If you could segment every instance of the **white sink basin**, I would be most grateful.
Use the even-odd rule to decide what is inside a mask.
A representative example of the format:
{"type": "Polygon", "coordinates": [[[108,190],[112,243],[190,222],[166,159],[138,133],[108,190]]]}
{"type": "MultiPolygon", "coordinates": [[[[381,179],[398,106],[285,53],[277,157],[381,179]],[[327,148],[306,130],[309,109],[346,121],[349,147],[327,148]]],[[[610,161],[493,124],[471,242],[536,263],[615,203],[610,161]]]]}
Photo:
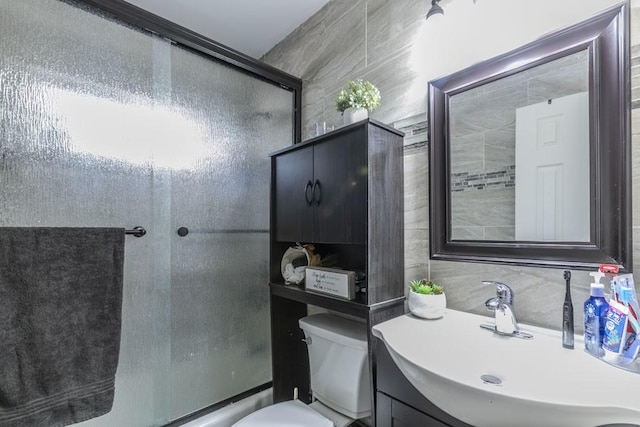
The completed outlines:
{"type": "Polygon", "coordinates": [[[530,340],[500,336],[479,327],[480,323],[492,323],[492,318],[447,309],[443,318],[436,320],[425,320],[406,314],[373,327],[373,334],[384,342],[395,363],[411,383],[430,401],[449,414],[475,427],[595,427],[610,424],[623,423],[640,426],[640,375],[613,367],[584,352],[582,337],[576,337],[575,350],[563,349],[560,332],[522,325],[520,329],[535,336],[530,340]],[[499,385],[488,383],[480,379],[484,375],[490,375],[502,381],[499,385]]]}

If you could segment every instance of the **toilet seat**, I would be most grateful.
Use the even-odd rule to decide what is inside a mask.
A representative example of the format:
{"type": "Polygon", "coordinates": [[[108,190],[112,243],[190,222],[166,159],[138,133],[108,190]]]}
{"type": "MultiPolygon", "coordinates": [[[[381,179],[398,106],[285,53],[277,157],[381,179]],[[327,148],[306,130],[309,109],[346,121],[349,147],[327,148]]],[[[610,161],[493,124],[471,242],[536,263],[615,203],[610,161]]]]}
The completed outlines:
{"type": "Polygon", "coordinates": [[[232,426],[235,427],[298,427],[302,426],[307,427],[334,427],[334,423],[306,405],[298,400],[293,400],[275,404],[261,409],[249,415],[232,426]]]}

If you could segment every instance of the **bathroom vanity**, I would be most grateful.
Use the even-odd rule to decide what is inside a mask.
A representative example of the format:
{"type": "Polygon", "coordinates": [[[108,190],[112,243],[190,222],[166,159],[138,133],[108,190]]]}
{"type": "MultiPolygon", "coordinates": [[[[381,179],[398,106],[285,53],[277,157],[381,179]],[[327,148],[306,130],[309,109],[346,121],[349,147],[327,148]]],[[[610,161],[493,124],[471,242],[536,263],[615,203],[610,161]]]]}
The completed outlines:
{"type": "Polygon", "coordinates": [[[403,315],[374,326],[373,335],[380,340],[376,342],[378,385],[378,426],[392,426],[396,420],[412,425],[432,426],[521,427],[621,427],[640,426],[640,402],[637,397],[639,374],[611,366],[584,352],[583,336],[576,336],[576,350],[563,349],[561,331],[521,324],[521,330],[531,335],[533,339],[523,339],[486,330],[480,326],[492,320],[480,315],[447,309],[443,317],[436,320],[426,320],[410,315],[403,315]]]}
{"type": "Polygon", "coordinates": [[[377,398],[376,423],[378,427],[396,426],[415,427],[471,427],[468,425],[452,417],[437,407],[423,396],[405,377],[393,361],[383,342],[376,338],[374,342],[374,352],[376,359],[377,381],[376,400],[377,398]]]}
{"type": "MultiPolygon", "coordinates": [[[[310,399],[308,358],[304,335],[297,320],[307,315],[307,306],[311,305],[360,318],[367,323],[369,347],[369,368],[372,373],[376,365],[373,357],[371,328],[376,324],[404,313],[403,133],[381,123],[368,119],[278,151],[271,155],[271,202],[270,281],[273,380],[274,402],[292,399],[294,388],[298,389],[300,399],[308,403],[310,399]],[[313,244],[323,258],[331,254],[337,261],[337,268],[363,273],[366,277],[366,292],[358,292],[354,300],[343,299],[329,295],[309,292],[301,285],[286,285],[282,276],[281,260],[285,251],[296,243],[313,244]]],[[[371,390],[376,390],[372,374],[371,390]]]]}

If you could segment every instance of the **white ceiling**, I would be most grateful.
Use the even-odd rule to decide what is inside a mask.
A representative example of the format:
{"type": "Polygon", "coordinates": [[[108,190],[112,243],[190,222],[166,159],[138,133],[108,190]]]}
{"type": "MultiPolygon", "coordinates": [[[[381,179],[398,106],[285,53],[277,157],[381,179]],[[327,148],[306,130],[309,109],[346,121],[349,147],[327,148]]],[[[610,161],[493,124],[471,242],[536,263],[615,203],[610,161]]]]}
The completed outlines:
{"type": "Polygon", "coordinates": [[[330,0],[125,0],[128,2],[232,48],[254,58],[260,57],[326,4],[330,0]]]}

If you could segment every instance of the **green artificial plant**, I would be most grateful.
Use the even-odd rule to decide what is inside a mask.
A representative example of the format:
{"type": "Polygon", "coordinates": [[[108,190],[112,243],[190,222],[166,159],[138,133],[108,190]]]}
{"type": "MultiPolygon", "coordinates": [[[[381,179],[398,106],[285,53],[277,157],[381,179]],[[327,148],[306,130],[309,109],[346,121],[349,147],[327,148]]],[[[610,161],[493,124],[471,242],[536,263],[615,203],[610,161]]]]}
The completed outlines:
{"type": "Polygon", "coordinates": [[[358,80],[348,81],[345,88],[340,91],[336,100],[336,110],[342,113],[348,108],[361,109],[365,109],[371,111],[381,106],[381,98],[379,90],[370,82],[357,79],[358,80]]]}
{"type": "Polygon", "coordinates": [[[443,293],[443,287],[428,279],[424,278],[418,280],[414,280],[410,282],[410,286],[411,290],[419,294],[430,295],[438,295],[443,293]]]}

